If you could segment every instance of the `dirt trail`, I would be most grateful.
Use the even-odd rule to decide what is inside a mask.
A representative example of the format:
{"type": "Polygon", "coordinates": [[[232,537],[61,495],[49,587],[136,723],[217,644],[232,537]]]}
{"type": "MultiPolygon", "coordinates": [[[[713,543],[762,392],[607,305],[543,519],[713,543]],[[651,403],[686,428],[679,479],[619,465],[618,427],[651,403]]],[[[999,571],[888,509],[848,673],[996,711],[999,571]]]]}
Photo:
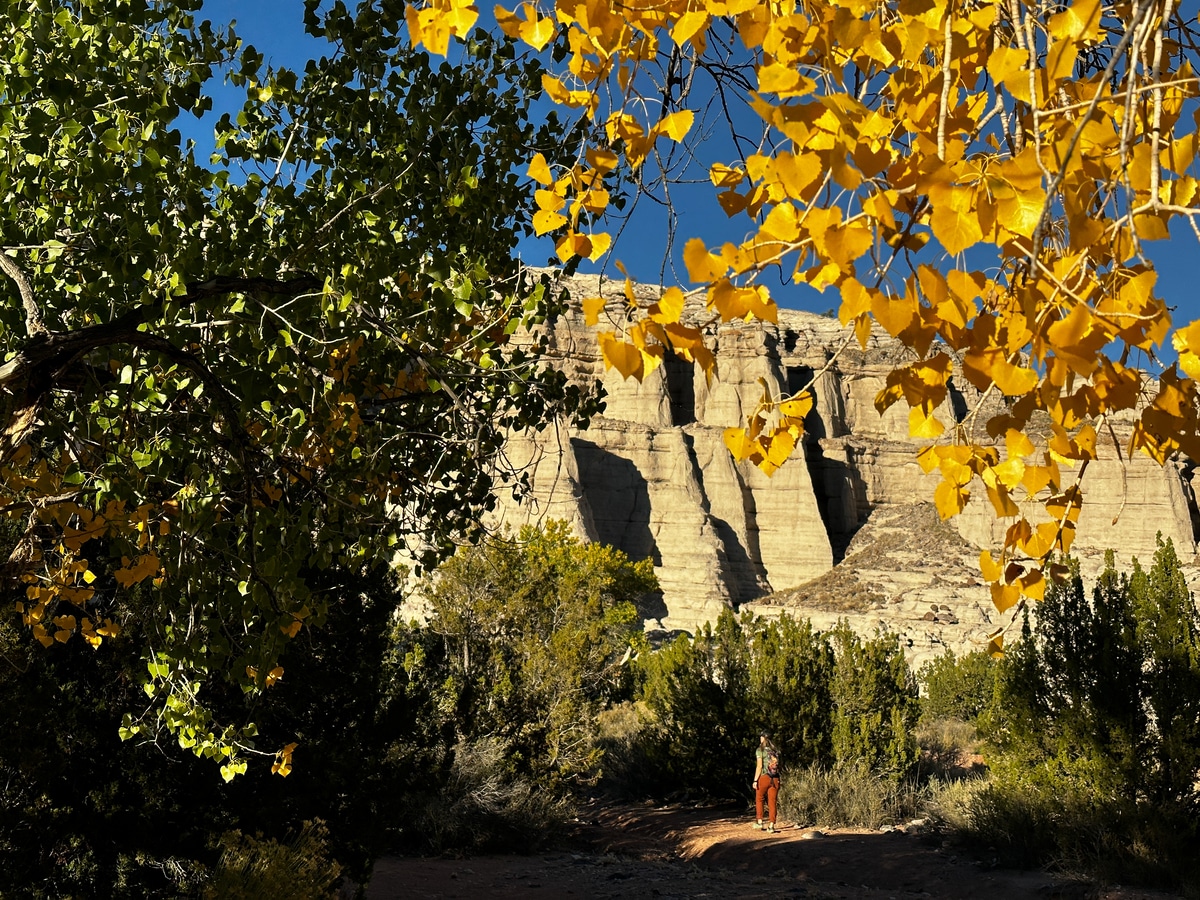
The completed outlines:
{"type": "Polygon", "coordinates": [[[1055,900],[1163,900],[1174,895],[1112,886],[1100,889],[1042,873],[993,868],[988,860],[969,857],[914,828],[877,831],[841,829],[825,832],[786,826],[773,835],[753,830],[743,808],[730,806],[699,808],[674,806],[596,805],[584,811],[564,850],[531,856],[484,856],[459,859],[431,858],[388,858],[380,861],[367,891],[368,900],[403,898],[596,898],[719,898],[745,896],[760,898],[846,898],[850,900],[965,900],[1055,900]]]}

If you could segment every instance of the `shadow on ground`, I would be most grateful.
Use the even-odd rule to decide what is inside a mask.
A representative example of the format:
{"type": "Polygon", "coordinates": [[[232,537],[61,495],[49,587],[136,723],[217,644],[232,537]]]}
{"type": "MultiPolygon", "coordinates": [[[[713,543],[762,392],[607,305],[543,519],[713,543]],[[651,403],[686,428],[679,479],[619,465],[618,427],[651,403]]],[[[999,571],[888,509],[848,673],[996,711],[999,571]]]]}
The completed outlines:
{"type": "Polygon", "coordinates": [[[874,900],[925,898],[929,900],[1055,900],[1162,900],[1173,895],[1111,886],[1102,888],[1045,874],[996,868],[987,857],[967,857],[937,837],[913,828],[888,831],[836,830],[828,833],[785,825],[774,835],[753,830],[746,810],[741,806],[700,807],[594,804],[585,810],[560,851],[531,856],[498,856],[422,859],[392,858],[381,860],[366,894],[369,900],[400,898],[596,898],[716,898],[733,897],[874,900]]]}

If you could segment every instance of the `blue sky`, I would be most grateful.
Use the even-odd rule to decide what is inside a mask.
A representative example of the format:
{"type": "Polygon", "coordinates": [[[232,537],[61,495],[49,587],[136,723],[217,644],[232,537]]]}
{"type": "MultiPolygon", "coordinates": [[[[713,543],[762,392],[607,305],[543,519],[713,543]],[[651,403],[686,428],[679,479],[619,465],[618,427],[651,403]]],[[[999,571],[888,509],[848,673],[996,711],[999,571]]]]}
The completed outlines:
{"type": "MultiPolygon", "coordinates": [[[[238,35],[264,55],[269,62],[300,70],[312,54],[328,46],[303,34],[302,0],[206,0],[202,16],[220,25],[236,18],[238,35]]],[[[1200,245],[1185,225],[1178,223],[1172,228],[1172,239],[1146,245],[1159,273],[1158,291],[1176,311],[1172,317],[1178,327],[1200,316],[1200,299],[1194,286],[1200,272],[1194,261],[1200,258],[1200,245]]],[[[657,282],[667,254],[666,217],[659,207],[644,201],[615,246],[614,254],[639,281],[657,282]]],[[[715,200],[715,193],[707,184],[676,188],[673,198],[680,216],[678,243],[673,249],[674,259],[679,261],[684,239],[698,236],[711,244],[740,240],[745,230],[744,219],[728,221],[715,200]]],[[[806,287],[769,285],[780,304],[820,312],[837,307],[839,299],[832,289],[819,294],[806,287]]],[[[214,112],[191,134],[201,145],[217,113],[238,108],[241,92],[213,86],[214,112]]],[[[551,241],[528,241],[519,248],[524,259],[531,264],[544,264],[554,251],[551,241]]],[[[676,263],[677,278],[686,279],[686,271],[676,263]]],[[[674,280],[669,266],[664,276],[668,284],[674,280]]],[[[1164,355],[1173,359],[1174,353],[1166,347],[1164,355]]],[[[610,262],[606,271],[618,277],[610,262]]],[[[492,7],[487,1],[479,3],[481,9],[492,7]]]]}

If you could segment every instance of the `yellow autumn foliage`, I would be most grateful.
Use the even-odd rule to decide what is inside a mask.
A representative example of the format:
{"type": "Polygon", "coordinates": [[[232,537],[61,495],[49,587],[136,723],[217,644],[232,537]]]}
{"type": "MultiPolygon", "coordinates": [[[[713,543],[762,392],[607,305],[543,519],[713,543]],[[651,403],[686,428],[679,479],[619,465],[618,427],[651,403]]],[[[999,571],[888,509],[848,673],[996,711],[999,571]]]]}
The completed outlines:
{"type": "MultiPolygon", "coordinates": [[[[674,337],[686,324],[683,297],[697,297],[713,320],[775,319],[775,302],[760,276],[767,272],[840,295],[839,320],[865,348],[873,322],[909,348],[911,360],[895,369],[876,402],[881,412],[903,400],[913,435],[929,442],[921,466],[941,474],[934,500],[944,518],[962,511],[973,488],[985,491],[998,517],[1011,521],[997,556],[980,561],[999,611],[1042,596],[1050,557],[1069,549],[1082,501],[1080,480],[1107,434],[1106,418],[1131,410],[1137,419],[1122,455],[1141,450],[1160,462],[1179,452],[1200,460],[1200,321],[1174,330],[1167,302],[1155,294],[1155,272],[1145,244],[1167,238],[1176,220],[1200,237],[1200,192],[1193,171],[1200,142],[1194,109],[1200,83],[1186,13],[1175,0],[1129,3],[974,0],[805,0],[647,0],[633,5],[590,0],[561,0],[498,14],[506,31],[538,50],[547,31],[538,23],[554,20],[559,64],[548,61],[547,96],[592,122],[594,152],[609,155],[603,168],[589,160],[556,177],[535,159],[529,173],[540,185],[538,230],[556,233],[561,255],[599,258],[608,195],[597,192],[623,175],[641,179],[660,142],[688,141],[740,241],[717,248],[685,235],[682,257],[690,285],[667,294],[623,331],[599,335],[605,361],[629,378],[652,370],[656,346],[712,368],[700,333],[674,337]],[[735,160],[703,158],[712,98],[692,86],[691,75],[721,78],[720,104],[740,103],[729,124],[756,121],[763,137],[735,160]],[[942,409],[954,370],[982,394],[979,405],[957,422],[942,409]],[[1154,380],[1146,372],[1168,340],[1180,359],[1154,380]],[[1048,437],[1033,433],[1028,424],[1043,414],[1053,423],[1048,437]],[[1000,399],[1005,412],[984,414],[984,402],[1000,399]]],[[[800,443],[807,393],[776,397],[767,392],[742,425],[726,430],[725,441],[735,457],[774,472],[800,443]]],[[[438,0],[415,14],[445,9],[433,36],[453,26],[463,7],[438,0]]]]}

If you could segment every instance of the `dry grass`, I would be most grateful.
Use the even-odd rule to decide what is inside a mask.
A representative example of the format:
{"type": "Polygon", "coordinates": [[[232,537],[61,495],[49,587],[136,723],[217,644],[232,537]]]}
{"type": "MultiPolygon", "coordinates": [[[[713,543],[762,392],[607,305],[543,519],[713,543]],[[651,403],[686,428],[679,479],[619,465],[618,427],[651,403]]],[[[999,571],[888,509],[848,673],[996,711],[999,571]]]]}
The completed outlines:
{"type": "Polygon", "coordinates": [[[878,828],[883,825],[898,823],[915,815],[923,804],[924,792],[914,782],[907,780],[896,783],[868,771],[852,768],[837,768],[829,770],[814,766],[798,772],[789,772],[783,780],[780,796],[780,807],[784,817],[803,825],[810,825],[878,828]]]}

